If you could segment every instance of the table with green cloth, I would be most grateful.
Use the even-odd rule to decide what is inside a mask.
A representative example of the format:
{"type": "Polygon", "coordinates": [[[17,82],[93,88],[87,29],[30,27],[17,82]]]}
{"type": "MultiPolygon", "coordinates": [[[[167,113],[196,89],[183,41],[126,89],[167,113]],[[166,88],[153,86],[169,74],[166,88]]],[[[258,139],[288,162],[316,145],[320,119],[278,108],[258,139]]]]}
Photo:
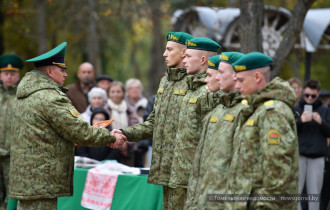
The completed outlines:
{"type": "MultiPolygon", "coordinates": [[[[118,178],[112,203],[111,210],[125,210],[129,209],[158,210],[162,210],[162,186],[149,184],[147,182],[147,176],[137,175],[119,175],[118,178]]],[[[58,197],[58,210],[66,210],[70,209],[81,210],[87,210],[80,205],[81,200],[87,175],[88,169],[76,168],[74,172],[74,192],[72,197],[58,197]]],[[[16,199],[9,199],[7,207],[7,210],[16,210],[17,201],[16,199]]]]}

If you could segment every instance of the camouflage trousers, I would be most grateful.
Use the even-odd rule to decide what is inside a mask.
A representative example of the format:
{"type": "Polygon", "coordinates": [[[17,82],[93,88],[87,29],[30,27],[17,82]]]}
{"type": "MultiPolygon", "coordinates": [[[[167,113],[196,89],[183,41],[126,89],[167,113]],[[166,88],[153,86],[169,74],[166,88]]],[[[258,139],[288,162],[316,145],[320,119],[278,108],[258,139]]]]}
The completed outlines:
{"type": "Polygon", "coordinates": [[[5,209],[8,201],[8,191],[9,179],[10,161],[10,157],[8,156],[4,157],[0,157],[0,179],[1,203],[1,207],[5,209]]]}
{"type": "Polygon", "coordinates": [[[46,199],[28,200],[19,200],[17,206],[17,210],[57,210],[57,198],[49,198],[51,199],[46,199]]]}
{"type": "Polygon", "coordinates": [[[179,210],[183,209],[186,200],[187,194],[187,190],[188,189],[179,187],[177,188],[172,188],[167,186],[163,186],[163,210],[179,210]]]}

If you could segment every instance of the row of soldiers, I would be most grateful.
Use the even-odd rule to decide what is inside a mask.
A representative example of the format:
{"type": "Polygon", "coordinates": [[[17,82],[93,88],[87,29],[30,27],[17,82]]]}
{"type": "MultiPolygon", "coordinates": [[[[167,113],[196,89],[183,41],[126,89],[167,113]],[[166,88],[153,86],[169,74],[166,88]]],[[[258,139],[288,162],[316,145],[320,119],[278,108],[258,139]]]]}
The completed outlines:
{"type": "Polygon", "coordinates": [[[63,84],[67,75],[64,61],[66,42],[51,51],[28,61],[35,63],[36,70],[28,73],[20,83],[12,128],[16,130],[11,149],[10,196],[19,200],[19,207],[51,206],[56,209],[56,197],[72,195],[73,148],[75,143],[98,146],[113,143],[115,147],[122,145],[123,140],[137,141],[153,137],[152,161],[148,179],[149,183],[163,185],[163,209],[245,209],[249,208],[290,209],[296,208],[296,202],[256,202],[252,201],[236,202],[214,202],[212,195],[229,194],[254,196],[253,195],[298,194],[298,146],[295,120],[291,109],[297,98],[288,83],[278,78],[270,80],[272,59],[259,52],[244,54],[236,52],[224,52],[217,54],[221,47],[218,43],[208,38],[202,37],[195,38],[184,32],[168,32],[164,56],[167,67],[166,76],[162,78],[156,96],[153,110],[146,122],[130,127],[113,131],[111,136],[101,128],[92,128],[85,122],[64,94],[63,84]],[[23,122],[20,126],[19,117],[23,122]],[[52,171],[55,166],[58,170],[52,171]]]}
{"type": "Polygon", "coordinates": [[[295,119],[292,110],[296,97],[292,89],[288,83],[277,77],[271,80],[272,59],[262,53],[256,52],[245,54],[237,52],[224,52],[217,54],[220,48],[219,44],[209,38],[201,37],[195,38],[186,33],[178,32],[169,32],[167,36],[167,43],[164,55],[167,66],[167,74],[161,80],[155,101],[154,109],[145,123],[113,132],[126,136],[129,141],[137,141],[148,138],[153,137],[153,147],[152,162],[148,179],[149,183],[163,185],[163,209],[172,209],[294,209],[298,207],[296,202],[283,202],[277,200],[273,202],[263,201],[225,202],[216,200],[221,194],[253,197],[259,195],[298,194],[298,143],[295,119]]]}

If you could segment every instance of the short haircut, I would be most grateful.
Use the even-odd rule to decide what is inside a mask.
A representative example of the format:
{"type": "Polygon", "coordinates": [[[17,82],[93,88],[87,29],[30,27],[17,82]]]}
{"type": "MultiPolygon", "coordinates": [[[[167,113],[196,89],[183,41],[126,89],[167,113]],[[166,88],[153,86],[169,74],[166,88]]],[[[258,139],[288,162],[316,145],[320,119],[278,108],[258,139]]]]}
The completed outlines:
{"type": "Polygon", "coordinates": [[[288,81],[288,82],[291,86],[293,83],[296,83],[300,86],[302,86],[302,82],[297,78],[293,77],[294,78],[290,78],[288,81]]]}
{"type": "Polygon", "coordinates": [[[250,70],[251,75],[253,75],[253,73],[258,72],[262,74],[267,84],[268,83],[270,82],[271,74],[271,67],[269,66],[265,66],[257,69],[250,70]]]}
{"type": "Polygon", "coordinates": [[[120,86],[124,93],[125,96],[125,88],[122,82],[118,81],[115,81],[111,83],[108,90],[108,97],[109,95],[110,89],[114,86],[120,86]]]}
{"type": "Polygon", "coordinates": [[[126,91],[128,90],[133,83],[137,83],[139,86],[142,92],[143,90],[143,86],[140,80],[135,78],[132,78],[127,80],[125,85],[126,91]]]}
{"type": "Polygon", "coordinates": [[[317,89],[319,92],[321,88],[321,85],[319,81],[317,80],[312,79],[310,81],[309,79],[306,83],[305,82],[304,89],[308,87],[308,88],[313,89],[317,89]]]}

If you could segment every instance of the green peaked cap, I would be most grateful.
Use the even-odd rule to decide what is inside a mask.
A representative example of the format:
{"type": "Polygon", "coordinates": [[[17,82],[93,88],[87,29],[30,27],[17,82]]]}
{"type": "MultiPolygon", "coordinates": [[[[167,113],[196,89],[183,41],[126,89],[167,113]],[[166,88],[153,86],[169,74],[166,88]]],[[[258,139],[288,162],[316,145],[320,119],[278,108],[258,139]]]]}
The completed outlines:
{"type": "Polygon", "coordinates": [[[220,56],[220,62],[224,62],[227,63],[232,64],[242,57],[245,54],[238,52],[222,52],[220,56]]]}
{"type": "Polygon", "coordinates": [[[178,43],[181,44],[185,45],[186,41],[191,39],[194,38],[193,36],[187,33],[183,32],[168,32],[167,37],[167,41],[173,41],[178,43]]]}
{"type": "Polygon", "coordinates": [[[221,47],[219,44],[211,39],[204,37],[197,37],[199,38],[195,38],[186,41],[187,49],[192,49],[208,51],[217,52],[221,47]]]}
{"type": "Polygon", "coordinates": [[[232,64],[233,67],[236,73],[237,72],[246,71],[255,69],[271,65],[273,61],[270,57],[262,53],[258,52],[252,52],[242,56],[242,57],[232,64]]]}
{"type": "Polygon", "coordinates": [[[216,56],[212,56],[208,58],[208,68],[216,70],[218,70],[218,68],[220,61],[220,55],[214,55],[216,56]]]}
{"type": "Polygon", "coordinates": [[[18,71],[23,68],[24,64],[22,59],[19,57],[13,54],[7,54],[0,57],[0,71],[18,71]]]}
{"type": "Polygon", "coordinates": [[[38,67],[50,65],[56,65],[63,68],[66,68],[65,64],[64,59],[66,52],[66,50],[67,42],[64,42],[62,43],[53,49],[43,54],[31,59],[25,61],[28,62],[34,62],[36,67],[38,67]]]}

